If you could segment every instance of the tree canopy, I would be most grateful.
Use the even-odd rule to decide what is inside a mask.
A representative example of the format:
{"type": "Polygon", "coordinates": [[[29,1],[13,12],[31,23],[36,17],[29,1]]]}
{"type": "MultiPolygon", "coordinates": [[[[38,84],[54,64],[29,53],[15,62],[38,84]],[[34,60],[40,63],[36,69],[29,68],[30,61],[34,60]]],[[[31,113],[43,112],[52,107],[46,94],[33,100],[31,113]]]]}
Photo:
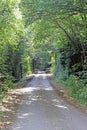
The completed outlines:
{"type": "Polygon", "coordinates": [[[86,79],[87,73],[87,0],[20,0],[1,0],[0,3],[0,75],[4,75],[7,79],[8,75],[16,80],[19,80],[24,76],[31,73],[35,68],[45,70],[50,67],[52,73],[54,73],[56,79],[61,81],[61,80],[65,81],[65,80],[69,79],[70,75],[78,76],[81,79],[86,79]]]}

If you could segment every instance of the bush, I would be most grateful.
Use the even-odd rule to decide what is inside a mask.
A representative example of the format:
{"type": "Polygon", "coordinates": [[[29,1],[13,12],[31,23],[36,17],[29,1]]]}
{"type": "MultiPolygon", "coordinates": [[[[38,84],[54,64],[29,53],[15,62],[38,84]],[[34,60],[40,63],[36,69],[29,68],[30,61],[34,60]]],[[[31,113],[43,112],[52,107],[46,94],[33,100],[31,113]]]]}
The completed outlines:
{"type": "Polygon", "coordinates": [[[10,89],[12,89],[14,86],[13,81],[14,81],[13,77],[8,75],[3,82],[0,87],[0,99],[2,99],[7,91],[10,89]]]}
{"type": "Polygon", "coordinates": [[[78,101],[86,106],[87,106],[87,87],[85,87],[78,90],[80,91],[77,91],[76,98],[77,100],[78,98],[78,101]]]}
{"type": "Polygon", "coordinates": [[[83,86],[82,82],[80,81],[78,77],[76,77],[73,75],[69,76],[69,77],[65,82],[65,87],[66,85],[69,89],[70,93],[74,94],[73,93],[75,94],[80,88],[81,87],[83,86]]]}
{"type": "Polygon", "coordinates": [[[81,103],[87,106],[87,84],[85,84],[86,80],[87,79],[82,79],[84,80],[77,78],[79,77],[77,77],[73,75],[72,75],[65,81],[64,85],[68,87],[69,91],[69,95],[71,96],[81,103]]]}
{"type": "Polygon", "coordinates": [[[63,85],[67,87],[68,88],[68,92],[69,96],[73,97],[75,100],[84,105],[87,106],[87,86],[86,81],[87,83],[86,79],[80,79],[79,77],[72,75],[70,75],[68,79],[66,81],[62,80],[60,81],[59,79],[55,78],[55,82],[60,83],[58,84],[63,85]]]}

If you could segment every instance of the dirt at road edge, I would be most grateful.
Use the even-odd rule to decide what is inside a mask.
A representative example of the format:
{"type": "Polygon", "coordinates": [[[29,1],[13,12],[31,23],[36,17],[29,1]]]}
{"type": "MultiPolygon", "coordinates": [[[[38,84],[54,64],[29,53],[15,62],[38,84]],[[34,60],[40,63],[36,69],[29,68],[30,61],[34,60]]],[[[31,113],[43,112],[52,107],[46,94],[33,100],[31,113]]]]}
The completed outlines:
{"type": "Polygon", "coordinates": [[[63,98],[63,100],[74,106],[84,113],[87,114],[87,107],[84,106],[80,104],[71,97],[68,95],[68,91],[67,88],[59,85],[53,81],[52,77],[50,77],[48,78],[52,86],[55,90],[58,95],[63,98]]]}

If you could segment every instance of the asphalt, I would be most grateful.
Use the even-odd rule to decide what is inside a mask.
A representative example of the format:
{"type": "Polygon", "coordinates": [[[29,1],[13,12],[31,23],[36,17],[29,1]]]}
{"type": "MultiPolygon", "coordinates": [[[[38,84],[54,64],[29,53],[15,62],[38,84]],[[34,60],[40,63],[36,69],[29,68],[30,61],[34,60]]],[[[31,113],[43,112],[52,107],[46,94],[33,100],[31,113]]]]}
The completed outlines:
{"type": "Polygon", "coordinates": [[[87,115],[86,115],[79,110],[73,106],[64,101],[61,98],[54,90],[46,77],[48,75],[44,74],[36,74],[32,81],[24,88],[20,89],[24,94],[21,102],[17,111],[16,118],[15,116],[15,121],[13,125],[10,129],[11,130],[87,130],[87,115]]]}

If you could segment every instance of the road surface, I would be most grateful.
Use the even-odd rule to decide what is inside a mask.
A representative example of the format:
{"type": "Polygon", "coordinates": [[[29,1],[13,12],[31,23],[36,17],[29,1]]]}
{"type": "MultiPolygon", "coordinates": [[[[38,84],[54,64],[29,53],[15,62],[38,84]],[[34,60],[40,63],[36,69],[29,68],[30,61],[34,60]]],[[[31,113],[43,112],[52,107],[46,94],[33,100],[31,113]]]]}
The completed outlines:
{"type": "Polygon", "coordinates": [[[53,89],[50,84],[46,77],[46,74],[36,74],[32,81],[26,86],[27,87],[20,90],[24,92],[24,95],[21,103],[18,109],[15,121],[13,125],[10,130],[87,130],[87,115],[86,115],[82,113],[77,109],[73,106],[67,103],[60,98],[53,89]]]}

